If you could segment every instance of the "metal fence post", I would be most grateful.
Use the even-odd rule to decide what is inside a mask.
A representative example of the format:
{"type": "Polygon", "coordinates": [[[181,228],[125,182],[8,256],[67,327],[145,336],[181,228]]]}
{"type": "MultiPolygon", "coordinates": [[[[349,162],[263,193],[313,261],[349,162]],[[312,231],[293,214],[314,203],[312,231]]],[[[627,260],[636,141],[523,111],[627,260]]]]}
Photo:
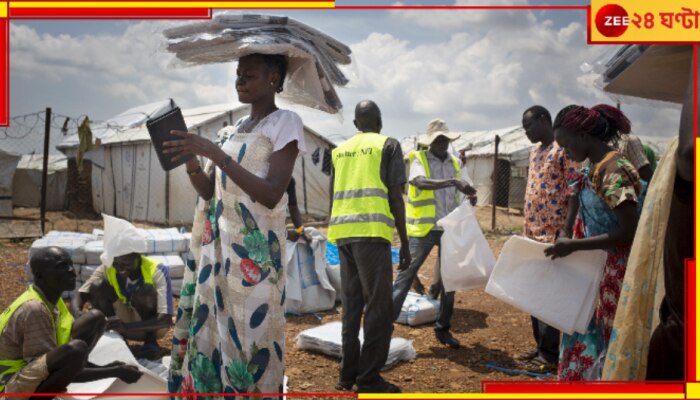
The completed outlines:
{"type": "Polygon", "coordinates": [[[492,231],[495,231],[496,227],[496,205],[497,201],[496,197],[498,185],[498,150],[500,141],[500,137],[496,134],[495,139],[494,166],[492,176],[492,231]]]}
{"type": "Polygon", "coordinates": [[[41,229],[42,237],[45,232],[45,224],[46,202],[47,183],[48,165],[51,119],[51,107],[46,107],[45,128],[44,146],[43,157],[43,162],[42,181],[41,192],[40,213],[41,229]]]}

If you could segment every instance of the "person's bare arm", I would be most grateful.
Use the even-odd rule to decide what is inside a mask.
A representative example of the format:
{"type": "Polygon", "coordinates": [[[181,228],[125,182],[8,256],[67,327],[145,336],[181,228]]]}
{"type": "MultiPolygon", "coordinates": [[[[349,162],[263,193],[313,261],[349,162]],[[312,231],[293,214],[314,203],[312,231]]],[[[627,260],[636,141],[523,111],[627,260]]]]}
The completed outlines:
{"type": "Polygon", "coordinates": [[[575,251],[602,249],[606,249],[618,246],[623,246],[630,245],[634,239],[638,220],[637,210],[638,206],[635,202],[628,201],[621,204],[613,210],[620,223],[618,228],[608,233],[587,238],[577,239],[572,239],[562,238],[557,240],[554,245],[545,249],[545,255],[553,258],[564,257],[575,251]]]}
{"type": "MultiPolygon", "coordinates": [[[[297,140],[290,142],[283,148],[273,153],[270,157],[270,167],[266,177],[262,178],[257,176],[244,168],[223,151],[220,147],[207,139],[192,133],[177,131],[170,131],[174,135],[182,139],[164,142],[163,145],[167,148],[164,153],[173,155],[172,160],[176,161],[182,157],[191,154],[202,156],[209,159],[226,173],[231,180],[255,200],[270,209],[274,208],[283,195],[292,175],[294,163],[298,154],[297,140]]],[[[203,174],[196,175],[197,183],[193,182],[193,184],[202,198],[210,199],[213,194],[213,180],[209,177],[198,177],[203,174]],[[211,188],[208,183],[212,183],[211,188]]]]}

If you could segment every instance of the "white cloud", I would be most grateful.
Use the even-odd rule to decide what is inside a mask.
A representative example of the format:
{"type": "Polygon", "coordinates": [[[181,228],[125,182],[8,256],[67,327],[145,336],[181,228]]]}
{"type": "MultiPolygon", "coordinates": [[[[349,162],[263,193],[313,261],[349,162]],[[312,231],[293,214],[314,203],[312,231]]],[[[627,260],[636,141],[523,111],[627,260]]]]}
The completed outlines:
{"type": "MultiPolygon", "coordinates": [[[[596,59],[610,47],[586,45],[585,13],[581,13],[581,21],[568,22],[548,20],[530,10],[393,10],[359,13],[336,11],[312,14],[303,20],[311,25],[324,25],[324,32],[350,43],[357,73],[349,87],[337,90],[345,106],[342,125],[334,116],[314,115],[312,127],[322,133],[350,135],[354,132],[352,113],[357,102],[366,98],[374,99],[382,108],[385,131],[393,136],[403,136],[423,131],[427,122],[436,116],[445,119],[454,131],[493,129],[519,124],[523,110],[533,104],[542,104],[554,114],[562,107],[571,103],[590,105],[612,101],[592,84],[593,75],[582,74],[579,65],[596,59]],[[361,18],[369,19],[371,14],[373,31],[358,37],[361,18]],[[343,35],[349,31],[348,20],[358,27],[353,32],[355,40],[348,42],[343,35]]],[[[231,64],[179,69],[169,67],[171,56],[160,49],[160,29],[173,23],[153,22],[130,23],[121,33],[101,33],[74,35],[40,33],[21,22],[11,22],[11,101],[33,111],[51,103],[77,110],[74,114],[99,115],[106,118],[136,105],[171,97],[184,107],[219,103],[235,99],[231,64]]],[[[628,113],[636,132],[648,135],[671,135],[677,128],[677,112],[660,107],[623,107],[628,113]]],[[[527,4],[522,0],[511,4],[527,4]]]]}

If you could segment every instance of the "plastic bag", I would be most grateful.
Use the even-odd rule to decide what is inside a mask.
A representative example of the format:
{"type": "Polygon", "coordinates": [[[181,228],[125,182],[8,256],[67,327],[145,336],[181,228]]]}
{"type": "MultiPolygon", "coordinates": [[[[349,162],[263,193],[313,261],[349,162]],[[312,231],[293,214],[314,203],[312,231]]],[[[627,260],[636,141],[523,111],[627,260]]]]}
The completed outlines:
{"type": "Polygon", "coordinates": [[[496,261],[493,254],[477,220],[472,207],[468,202],[464,202],[449,214],[436,223],[444,229],[441,241],[441,254],[440,265],[443,284],[446,292],[484,287],[488,281],[496,261]]]}

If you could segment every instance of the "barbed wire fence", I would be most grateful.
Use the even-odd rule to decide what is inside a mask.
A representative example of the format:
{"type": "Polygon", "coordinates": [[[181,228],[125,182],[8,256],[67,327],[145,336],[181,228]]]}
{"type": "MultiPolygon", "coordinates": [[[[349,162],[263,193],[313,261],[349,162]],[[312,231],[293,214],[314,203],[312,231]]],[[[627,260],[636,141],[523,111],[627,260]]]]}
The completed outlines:
{"type": "MultiPolygon", "coordinates": [[[[16,239],[41,236],[47,229],[46,211],[66,211],[69,191],[80,191],[82,187],[79,181],[77,186],[69,180],[66,185],[47,195],[47,184],[57,179],[49,174],[59,174],[68,169],[69,174],[75,169],[75,159],[67,159],[56,146],[70,136],[76,135],[87,116],[70,116],[52,112],[51,107],[44,110],[11,117],[8,127],[0,128],[0,154],[3,164],[1,169],[0,184],[0,238],[16,239]],[[28,171],[33,175],[28,176],[24,171],[28,171]],[[41,178],[37,177],[40,170],[41,178]]],[[[120,132],[130,128],[107,122],[90,120],[90,126],[100,126],[104,129],[120,132]]],[[[81,171],[82,181],[90,181],[90,171],[81,171]]]]}

